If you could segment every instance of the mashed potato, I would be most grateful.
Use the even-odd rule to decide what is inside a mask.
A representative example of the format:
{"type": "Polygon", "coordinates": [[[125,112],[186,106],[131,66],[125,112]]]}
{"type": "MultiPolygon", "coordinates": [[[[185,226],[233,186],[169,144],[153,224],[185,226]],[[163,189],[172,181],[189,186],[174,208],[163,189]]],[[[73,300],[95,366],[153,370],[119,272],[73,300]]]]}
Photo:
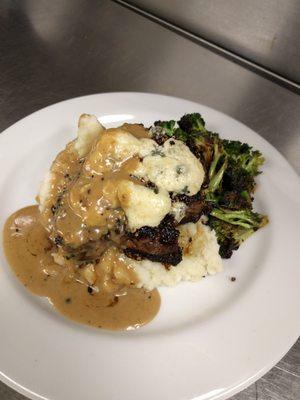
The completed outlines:
{"type": "MultiPolygon", "coordinates": [[[[151,182],[152,188],[127,180],[114,181],[114,191],[110,190],[110,194],[115,196],[114,201],[109,202],[111,207],[119,207],[126,216],[127,228],[133,232],[143,226],[157,227],[167,214],[172,214],[178,223],[185,215],[186,204],[172,199],[171,194],[184,194],[188,196],[196,194],[201,186],[204,178],[204,171],[200,162],[191,152],[185,144],[177,140],[167,140],[161,147],[153,139],[143,138],[137,138],[121,128],[114,130],[112,135],[113,141],[106,146],[110,150],[108,162],[102,160],[103,165],[113,169],[116,164],[126,162],[132,157],[137,158],[137,165],[133,171],[134,179],[140,179],[144,182],[151,182]]],[[[182,281],[196,281],[209,274],[214,274],[222,269],[222,263],[218,252],[219,248],[214,232],[200,220],[196,223],[189,223],[176,227],[179,231],[179,245],[182,250],[183,256],[182,261],[174,267],[145,259],[140,261],[127,257],[121,252],[122,260],[135,271],[138,281],[136,286],[151,290],[160,286],[173,286],[182,281]]],[[[77,139],[69,144],[70,156],[74,155],[78,158],[87,156],[88,161],[93,161],[94,168],[99,167],[100,160],[105,157],[97,146],[103,141],[108,139],[107,134],[95,116],[85,114],[80,117],[77,139]]],[[[47,174],[41,186],[38,198],[41,212],[50,204],[56,174],[63,174],[56,169],[55,161],[47,174]]],[[[88,285],[95,281],[94,265],[89,264],[83,271],[87,276],[88,285]]],[[[54,262],[64,266],[65,258],[58,252],[53,254],[54,262]]],[[[105,196],[105,184],[101,195],[105,196]]],[[[83,168],[89,169],[87,162],[83,168]]],[[[107,180],[106,185],[112,182],[107,180]]]]}
{"type": "Polygon", "coordinates": [[[222,262],[218,251],[219,247],[214,232],[200,221],[196,224],[190,223],[180,227],[180,240],[184,248],[184,253],[182,261],[176,266],[171,266],[167,268],[160,263],[154,262],[147,260],[136,261],[127,258],[127,262],[133,267],[140,281],[137,287],[143,287],[149,290],[162,286],[172,286],[176,285],[182,281],[197,281],[208,274],[213,275],[222,270],[222,262]]]}

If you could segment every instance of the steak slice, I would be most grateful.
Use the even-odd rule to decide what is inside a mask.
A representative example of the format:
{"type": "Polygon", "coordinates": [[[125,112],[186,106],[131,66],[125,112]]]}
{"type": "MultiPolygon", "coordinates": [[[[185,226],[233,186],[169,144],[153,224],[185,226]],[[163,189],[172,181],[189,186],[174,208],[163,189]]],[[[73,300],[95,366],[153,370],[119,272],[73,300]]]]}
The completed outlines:
{"type": "Polygon", "coordinates": [[[184,195],[186,194],[181,194],[177,195],[174,199],[175,200],[185,203],[187,207],[185,213],[185,217],[180,221],[180,225],[190,222],[196,223],[200,218],[204,214],[208,214],[211,210],[211,205],[205,201],[204,195],[200,191],[196,194],[191,196],[184,195]]]}
{"type": "Polygon", "coordinates": [[[150,227],[146,226],[139,229],[133,233],[127,233],[124,244],[125,244],[124,252],[128,257],[139,260],[142,259],[148,259],[152,261],[175,266],[182,260],[182,251],[178,243],[179,232],[175,227],[174,217],[167,215],[157,227],[150,227]]]}

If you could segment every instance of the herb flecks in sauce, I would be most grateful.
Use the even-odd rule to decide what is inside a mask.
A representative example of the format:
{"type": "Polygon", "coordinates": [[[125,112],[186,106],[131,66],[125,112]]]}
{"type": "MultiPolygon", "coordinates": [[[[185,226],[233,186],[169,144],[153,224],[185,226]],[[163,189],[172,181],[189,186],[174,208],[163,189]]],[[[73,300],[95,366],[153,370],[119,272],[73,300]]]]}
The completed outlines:
{"type": "Polygon", "coordinates": [[[39,221],[39,212],[37,206],[30,206],[16,212],[7,220],[4,230],[4,245],[7,258],[16,275],[26,288],[36,295],[48,297],[55,308],[68,318],[86,324],[113,330],[126,329],[141,326],[153,319],[159,310],[160,300],[157,290],[150,292],[125,286],[116,293],[103,290],[89,294],[86,286],[76,281],[77,271],[54,263],[51,253],[54,248],[49,248],[49,241],[47,233],[39,221]],[[18,223],[19,233],[15,232],[15,223],[18,223]],[[35,252],[36,258],[30,253],[33,248],[35,252]],[[69,276],[74,274],[73,278],[69,276]]]}
{"type": "MultiPolygon", "coordinates": [[[[103,131],[101,141],[95,141],[87,159],[79,157],[74,150],[73,142],[69,143],[64,151],[58,155],[52,167],[54,179],[51,183],[51,193],[40,214],[37,206],[27,207],[16,212],[7,220],[4,231],[4,245],[7,258],[12,268],[25,287],[36,295],[48,297],[53,306],[67,317],[81,323],[113,330],[138,328],[153,319],[159,310],[160,298],[157,290],[150,292],[133,287],[138,282],[134,272],[124,261],[119,247],[119,237],[122,233],[124,222],[124,212],[119,206],[116,194],[117,183],[124,179],[137,182],[131,175],[139,161],[138,157],[132,157],[119,162],[110,157],[110,153],[113,149],[113,138],[117,129],[103,131]],[[105,160],[100,158],[105,154],[105,160]]],[[[139,138],[148,138],[148,132],[140,125],[123,124],[122,129],[139,138]]]]}

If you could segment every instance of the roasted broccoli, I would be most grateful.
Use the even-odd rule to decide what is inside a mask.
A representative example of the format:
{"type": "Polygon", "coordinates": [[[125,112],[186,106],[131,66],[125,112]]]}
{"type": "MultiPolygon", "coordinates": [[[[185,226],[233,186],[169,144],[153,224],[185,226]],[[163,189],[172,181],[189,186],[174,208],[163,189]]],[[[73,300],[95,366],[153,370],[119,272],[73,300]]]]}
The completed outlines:
{"type": "Polygon", "coordinates": [[[227,158],[224,154],[222,146],[221,147],[219,143],[215,143],[214,146],[213,157],[208,173],[209,184],[208,185],[208,193],[214,193],[220,188],[223,176],[227,168],[227,164],[228,164],[227,158]]]}
{"type": "Polygon", "coordinates": [[[222,192],[218,199],[218,205],[224,208],[227,208],[233,210],[240,210],[244,209],[251,210],[252,208],[252,199],[253,199],[249,193],[250,192],[245,191],[239,192],[233,190],[231,191],[226,191],[222,192]]]}
{"type": "Polygon", "coordinates": [[[244,209],[251,209],[252,207],[253,194],[255,189],[255,184],[254,177],[240,165],[237,161],[233,161],[232,159],[227,156],[227,167],[223,175],[222,186],[219,191],[219,206],[235,210],[244,209]]]}
{"type": "Polygon", "coordinates": [[[223,141],[219,140],[214,146],[213,154],[208,173],[208,186],[206,190],[206,197],[208,201],[213,201],[221,206],[235,210],[252,208],[252,197],[255,187],[254,177],[236,160],[230,157],[225,151],[223,145],[223,141]]]}
{"type": "Polygon", "coordinates": [[[203,166],[207,175],[210,168],[210,166],[213,160],[214,152],[214,148],[216,144],[219,148],[220,142],[218,134],[206,131],[205,133],[199,134],[194,133],[194,135],[190,135],[186,143],[192,152],[201,162],[203,166]]]}
{"type": "Polygon", "coordinates": [[[222,140],[223,146],[226,153],[231,160],[236,162],[239,166],[248,172],[251,176],[255,176],[260,173],[259,169],[264,162],[264,158],[260,152],[256,150],[252,150],[252,147],[247,144],[238,141],[222,140]]]}
{"type": "Polygon", "coordinates": [[[222,184],[224,185],[222,186],[224,191],[232,191],[241,192],[246,191],[252,194],[255,188],[255,184],[254,177],[246,170],[241,166],[239,162],[235,161],[228,157],[227,156],[228,161],[228,165],[224,174],[224,178],[222,184]]]}
{"type": "Polygon", "coordinates": [[[169,137],[172,137],[174,134],[176,122],[175,120],[171,120],[169,121],[156,121],[154,122],[154,126],[163,128],[162,129],[162,134],[164,134],[169,137]]]}
{"type": "Polygon", "coordinates": [[[186,142],[188,137],[188,134],[181,129],[176,126],[176,122],[173,120],[169,120],[171,121],[158,121],[154,122],[154,127],[151,128],[152,136],[159,144],[161,144],[165,141],[173,137],[178,140],[180,140],[184,142],[186,142]]]}
{"type": "Polygon", "coordinates": [[[267,217],[263,215],[247,210],[241,210],[235,211],[227,209],[223,209],[214,208],[210,214],[214,217],[229,223],[235,225],[241,226],[248,229],[253,229],[254,231],[260,228],[265,225],[268,221],[267,217]]]}
{"type": "Polygon", "coordinates": [[[219,252],[222,258],[230,258],[233,251],[238,249],[241,243],[254,233],[254,232],[268,223],[268,217],[249,211],[235,211],[223,209],[216,209],[216,208],[211,211],[208,221],[209,226],[215,231],[218,243],[220,247],[219,252]]]}
{"type": "Polygon", "coordinates": [[[190,135],[195,133],[197,134],[202,133],[206,133],[205,122],[204,120],[199,113],[193,113],[189,114],[185,114],[178,122],[179,127],[190,135]]]}
{"type": "Polygon", "coordinates": [[[185,114],[177,123],[173,120],[165,121],[155,121],[154,125],[151,129],[153,135],[159,135],[161,138],[165,136],[165,140],[171,137],[185,142],[190,141],[190,145],[192,145],[192,140],[206,134],[208,140],[210,141],[210,134],[205,128],[205,123],[203,119],[199,113],[193,113],[191,114],[185,114]]]}
{"type": "Polygon", "coordinates": [[[207,209],[212,210],[208,215],[208,225],[215,230],[220,248],[220,253],[223,258],[230,258],[233,251],[239,248],[240,244],[256,230],[265,225],[268,221],[266,217],[252,211],[253,196],[255,188],[255,177],[260,173],[259,169],[264,161],[262,154],[247,144],[232,140],[222,140],[218,134],[206,129],[205,122],[199,113],[191,113],[183,116],[177,123],[173,120],[167,121],[157,121],[151,129],[152,137],[160,144],[172,137],[185,142],[192,152],[202,163],[205,173],[205,179],[202,186],[201,191],[208,205],[207,209]]]}

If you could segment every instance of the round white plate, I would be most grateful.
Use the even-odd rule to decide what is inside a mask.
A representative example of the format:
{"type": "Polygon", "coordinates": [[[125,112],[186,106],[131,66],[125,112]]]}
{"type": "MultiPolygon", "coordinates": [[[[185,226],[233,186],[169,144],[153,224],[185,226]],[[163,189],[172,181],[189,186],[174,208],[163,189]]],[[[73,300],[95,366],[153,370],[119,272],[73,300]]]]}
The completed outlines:
{"type": "Polygon", "coordinates": [[[161,311],[153,322],[139,330],[119,333],[98,330],[70,322],[53,310],[46,300],[29,294],[11,273],[1,248],[0,257],[0,377],[4,382],[32,399],[71,400],[142,400],[225,399],[244,388],[269,370],[288,350],[297,339],[300,326],[299,314],[300,302],[299,227],[300,189],[299,178],[282,156],[268,143],[249,128],[224,114],[202,105],[176,98],[152,94],[132,93],[106,93],[77,98],[52,105],[21,120],[0,135],[0,217],[1,229],[7,217],[17,209],[33,203],[41,179],[56,154],[70,140],[74,138],[78,118],[81,113],[94,113],[105,126],[115,126],[125,122],[142,122],[148,125],[158,119],[175,119],[187,112],[200,112],[207,122],[209,129],[217,131],[225,138],[240,139],[262,151],[266,159],[263,174],[259,176],[255,205],[258,211],[268,213],[271,223],[251,237],[230,260],[224,263],[224,272],[196,283],[186,283],[175,288],[161,289],[162,302],[161,311]],[[237,277],[235,283],[230,280],[231,276],[237,277]]]}

